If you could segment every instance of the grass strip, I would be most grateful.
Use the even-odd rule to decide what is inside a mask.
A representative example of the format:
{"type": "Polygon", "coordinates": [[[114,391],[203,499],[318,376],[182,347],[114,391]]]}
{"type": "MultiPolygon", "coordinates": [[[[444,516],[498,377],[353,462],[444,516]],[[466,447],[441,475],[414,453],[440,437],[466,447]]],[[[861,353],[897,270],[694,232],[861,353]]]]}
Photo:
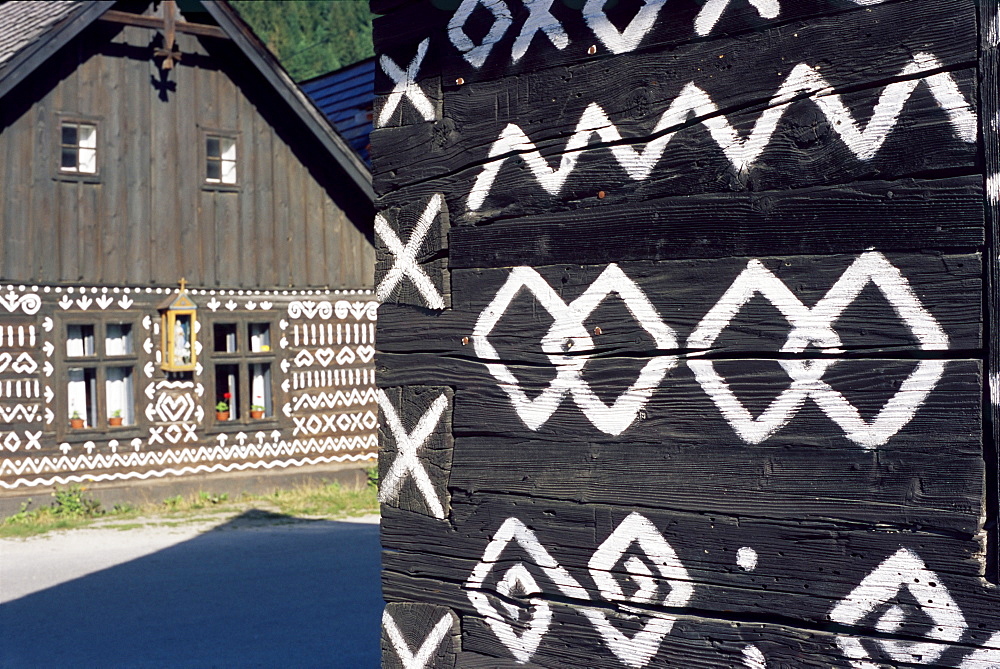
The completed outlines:
{"type": "Polygon", "coordinates": [[[269,494],[242,494],[236,497],[203,491],[186,496],[179,495],[167,498],[161,502],[137,505],[119,504],[108,510],[82,486],[76,485],[54,490],[50,505],[33,508],[31,500],[23,504],[19,512],[0,521],[0,538],[25,538],[57,530],[75,529],[113,521],[115,529],[125,530],[143,527],[145,523],[127,523],[122,521],[153,517],[160,519],[185,521],[191,517],[206,514],[236,514],[259,508],[267,518],[292,520],[296,518],[333,519],[379,513],[375,468],[369,472],[369,484],[360,488],[347,488],[335,482],[307,484],[288,489],[279,489],[269,494]]]}

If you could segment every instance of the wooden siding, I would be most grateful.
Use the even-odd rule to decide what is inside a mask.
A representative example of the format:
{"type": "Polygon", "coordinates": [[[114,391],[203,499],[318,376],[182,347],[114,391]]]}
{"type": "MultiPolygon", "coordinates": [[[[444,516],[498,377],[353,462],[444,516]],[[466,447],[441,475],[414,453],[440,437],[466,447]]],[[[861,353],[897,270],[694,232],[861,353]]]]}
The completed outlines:
{"type": "MultiPolygon", "coordinates": [[[[260,470],[374,460],[377,442],[373,336],[377,304],[368,291],[321,291],[195,290],[189,295],[199,306],[197,335],[198,366],[194,372],[167,375],[159,366],[161,339],[158,306],[166,297],[167,290],[136,287],[61,287],[19,286],[0,295],[0,495],[16,495],[45,486],[87,482],[137,481],[190,474],[260,470]],[[272,413],[260,419],[248,418],[249,392],[238,402],[240,415],[230,422],[216,421],[215,365],[230,365],[239,360],[231,354],[213,352],[213,323],[268,323],[270,330],[270,350],[242,360],[270,364],[272,413]],[[69,367],[91,367],[101,364],[132,368],[134,422],[111,428],[99,413],[95,429],[70,429],[67,384],[69,367]],[[67,324],[72,324],[127,323],[132,326],[133,356],[67,358],[67,324]]],[[[97,409],[101,409],[105,390],[97,387],[97,409]]]]}
{"type": "Polygon", "coordinates": [[[372,148],[377,224],[378,360],[383,566],[383,666],[603,668],[1000,667],[996,407],[986,410],[987,380],[996,374],[997,184],[997,3],[966,0],[711,0],[581,2],[372,0],[379,67],[372,148]]]}
{"type": "Polygon", "coordinates": [[[224,40],[177,35],[183,61],[164,76],[151,58],[156,30],[96,22],[10,93],[0,108],[0,280],[40,284],[175,285],[181,276],[197,287],[371,289],[374,254],[370,239],[371,210],[362,194],[331,165],[324,163],[304,127],[267,92],[271,89],[233,45],[224,40]],[[99,121],[99,175],[94,178],[58,175],[59,114],[99,121]],[[204,187],[203,134],[207,129],[237,134],[238,188],[204,187]]]}

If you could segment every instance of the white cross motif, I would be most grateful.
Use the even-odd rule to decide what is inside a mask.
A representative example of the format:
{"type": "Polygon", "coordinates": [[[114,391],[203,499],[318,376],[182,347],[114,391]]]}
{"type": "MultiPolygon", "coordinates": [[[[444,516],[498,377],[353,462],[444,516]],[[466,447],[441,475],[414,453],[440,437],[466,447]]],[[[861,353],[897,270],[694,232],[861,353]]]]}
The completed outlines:
{"type": "MultiPolygon", "coordinates": [[[[514,594],[527,597],[531,607],[530,619],[520,622],[520,627],[527,627],[520,634],[490,602],[482,588],[485,580],[508,544],[514,541],[554,584],[565,597],[583,600],[591,599],[586,591],[551,555],[538,540],[534,533],[517,518],[511,517],[505,520],[485,549],[482,559],[474,568],[465,584],[469,599],[497,637],[514,656],[518,663],[525,663],[530,660],[550,626],[552,615],[551,606],[543,599],[531,596],[542,592],[534,578],[521,561],[513,565],[496,585],[497,592],[509,598],[514,594]]],[[[519,622],[519,607],[515,604],[501,603],[509,618],[519,622]]]]}
{"type": "Polygon", "coordinates": [[[528,8],[530,13],[513,45],[512,52],[512,62],[516,63],[525,55],[536,32],[542,32],[552,43],[559,50],[565,49],[569,43],[569,39],[562,25],[550,12],[554,0],[524,0],[524,4],[528,8]]]}
{"type": "Polygon", "coordinates": [[[616,293],[621,297],[632,316],[653,338],[657,349],[675,349],[677,345],[674,331],[664,323],[642,290],[615,264],[610,264],[584,293],[567,305],[538,272],[529,267],[515,267],[493,300],[479,316],[472,337],[476,353],[507,395],[518,415],[529,429],[538,430],[558,408],[566,394],[570,393],[577,405],[592,424],[604,433],[619,435],[634,422],[668,371],[677,364],[677,356],[656,356],[644,366],[635,382],[609,406],[602,402],[581,375],[590,357],[586,352],[594,350],[594,343],[583,322],[609,294],[616,293]],[[556,376],[534,400],[528,398],[516,378],[506,365],[499,361],[501,357],[487,338],[522,287],[531,293],[555,320],[540,345],[556,370],[556,376]],[[564,354],[571,348],[572,355],[564,354]]]}
{"type": "Polygon", "coordinates": [[[378,403],[396,443],[398,454],[389,471],[381,482],[379,494],[379,502],[388,503],[396,500],[406,478],[412,476],[414,482],[421,493],[435,518],[445,519],[445,511],[430,479],[418,457],[418,452],[436,428],[448,404],[447,396],[442,393],[431,405],[420,419],[411,433],[407,433],[393,405],[383,390],[378,389],[378,403]]]}
{"type": "Polygon", "coordinates": [[[376,127],[382,127],[386,125],[404,97],[407,98],[425,121],[433,121],[436,116],[433,104],[416,82],[416,78],[423,60],[426,55],[430,39],[426,38],[418,46],[416,54],[407,67],[405,71],[386,55],[380,56],[380,63],[384,73],[396,83],[385,100],[376,122],[376,127]]]}
{"type": "MultiPolygon", "coordinates": [[[[925,636],[932,641],[920,642],[882,638],[877,642],[896,663],[933,665],[947,647],[944,643],[957,643],[968,628],[964,616],[938,575],[928,569],[918,555],[906,548],[901,548],[873,571],[829,613],[830,619],[842,625],[855,626],[866,617],[890,602],[904,589],[908,590],[922,612],[932,622],[925,636]]],[[[867,661],[870,657],[860,638],[841,635],[836,638],[836,642],[853,666],[859,669],[876,669],[879,665],[867,661]]],[[[898,605],[892,605],[884,611],[875,624],[876,629],[884,635],[895,634],[905,622],[907,612],[898,605]]]]}
{"type": "Polygon", "coordinates": [[[375,231],[384,242],[389,252],[395,256],[395,262],[379,284],[376,290],[378,300],[385,301],[400,282],[405,278],[409,278],[425,300],[430,309],[443,309],[445,305],[443,298],[427,274],[416,262],[417,253],[433,222],[440,213],[444,202],[443,194],[435,194],[429,201],[405,246],[385,218],[380,213],[375,216],[375,231]]]}
{"type": "Polygon", "coordinates": [[[400,660],[404,669],[424,669],[445,637],[452,624],[451,614],[447,613],[441,618],[428,635],[416,652],[412,652],[392,616],[384,609],[382,619],[382,624],[396,653],[400,660]]]}
{"type": "MultiPolygon", "coordinates": [[[[937,321],[922,305],[905,278],[882,254],[872,251],[859,256],[818,303],[810,309],[793,294],[785,284],[756,260],[752,261],[699,324],[688,340],[688,348],[708,349],[746,303],[759,293],[780,311],[792,327],[781,352],[800,353],[812,344],[836,353],[841,342],[832,325],[870,282],[877,287],[918,341],[922,350],[943,350],[948,348],[949,340],[937,321]]],[[[770,437],[793,418],[807,398],[811,398],[823,412],[843,429],[847,438],[868,449],[884,444],[910,421],[942,376],[945,364],[944,360],[921,360],[893,397],[888,400],[871,422],[866,421],[854,405],[821,378],[837,360],[783,360],[779,362],[793,382],[755,419],[716,371],[712,361],[689,359],[688,364],[700,384],[739,436],[748,443],[759,444],[770,437]]]]}
{"type": "Polygon", "coordinates": [[[633,512],[620,524],[595,552],[588,565],[592,577],[603,597],[609,601],[622,603],[621,609],[631,614],[648,615],[648,620],[640,631],[630,638],[614,627],[602,609],[582,609],[583,613],[600,633],[605,643],[622,662],[635,669],[646,666],[656,654],[665,635],[669,634],[675,621],[675,616],[661,613],[651,613],[642,609],[628,606],[629,603],[677,608],[685,607],[694,592],[690,577],[673,549],[653,523],[641,514],[633,512]],[[658,582],[644,561],[632,555],[624,564],[628,576],[639,588],[632,596],[626,596],[618,582],[612,574],[612,570],[635,542],[659,574],[660,582],[670,588],[666,596],[658,597],[658,582]]]}

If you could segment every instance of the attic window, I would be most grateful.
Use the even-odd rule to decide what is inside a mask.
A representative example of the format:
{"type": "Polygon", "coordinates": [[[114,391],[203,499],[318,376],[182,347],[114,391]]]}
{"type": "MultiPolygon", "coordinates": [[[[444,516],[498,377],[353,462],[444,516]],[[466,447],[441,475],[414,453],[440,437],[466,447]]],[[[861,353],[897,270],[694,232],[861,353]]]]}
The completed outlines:
{"type": "Polygon", "coordinates": [[[206,183],[215,184],[237,184],[236,158],[236,141],[234,137],[230,137],[218,135],[206,135],[206,183]]]}
{"type": "Polygon", "coordinates": [[[96,174],[97,170],[97,126],[93,124],[70,121],[62,121],[60,125],[61,133],[61,146],[60,171],[69,173],[96,174]]]}

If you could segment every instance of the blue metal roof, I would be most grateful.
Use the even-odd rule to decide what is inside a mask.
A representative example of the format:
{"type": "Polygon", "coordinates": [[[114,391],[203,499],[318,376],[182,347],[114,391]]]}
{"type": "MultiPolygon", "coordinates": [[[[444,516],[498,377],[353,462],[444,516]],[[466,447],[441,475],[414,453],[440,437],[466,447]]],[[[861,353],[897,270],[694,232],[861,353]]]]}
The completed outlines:
{"type": "Polygon", "coordinates": [[[369,153],[369,136],[373,127],[372,119],[374,98],[375,58],[372,58],[299,84],[302,89],[324,114],[344,139],[370,168],[371,164],[369,153]]]}

